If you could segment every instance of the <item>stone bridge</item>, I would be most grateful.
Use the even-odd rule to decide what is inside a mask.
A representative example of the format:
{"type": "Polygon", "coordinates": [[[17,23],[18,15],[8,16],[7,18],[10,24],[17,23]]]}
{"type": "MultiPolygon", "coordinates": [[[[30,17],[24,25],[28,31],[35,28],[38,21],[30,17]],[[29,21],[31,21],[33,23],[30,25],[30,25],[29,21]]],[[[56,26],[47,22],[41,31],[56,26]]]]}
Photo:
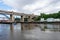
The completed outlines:
{"type": "MultiPolygon", "coordinates": [[[[5,10],[0,10],[0,14],[3,14],[4,15],[4,14],[7,15],[7,14],[10,15],[9,21],[6,22],[6,19],[5,22],[4,22],[4,20],[1,21],[0,23],[9,23],[10,25],[10,29],[13,30],[13,23],[12,22],[15,22],[15,19],[13,15],[18,15],[18,16],[21,16],[21,20],[19,22],[25,22],[24,20],[25,20],[26,17],[28,21],[27,22],[32,22],[32,21],[35,21],[33,20],[34,17],[37,17],[37,15],[34,15],[34,14],[25,14],[25,13],[18,13],[18,12],[13,12],[13,11],[5,11],[5,10]],[[9,21],[11,21],[9,22],[9,21]],[[11,24],[10,23],[11,23],[11,24]]],[[[21,23],[21,30],[23,30],[25,28],[22,23],[21,23]]],[[[30,28],[30,27],[29,28],[30,28]]]]}
{"type": "Polygon", "coordinates": [[[25,18],[27,18],[28,22],[35,21],[31,18],[37,17],[39,15],[29,14],[21,13],[10,11],[0,10],[0,14],[6,14],[10,15],[10,21],[14,22],[15,19],[13,15],[17,15],[22,17],[21,18],[20,22],[24,22],[25,18]]]}

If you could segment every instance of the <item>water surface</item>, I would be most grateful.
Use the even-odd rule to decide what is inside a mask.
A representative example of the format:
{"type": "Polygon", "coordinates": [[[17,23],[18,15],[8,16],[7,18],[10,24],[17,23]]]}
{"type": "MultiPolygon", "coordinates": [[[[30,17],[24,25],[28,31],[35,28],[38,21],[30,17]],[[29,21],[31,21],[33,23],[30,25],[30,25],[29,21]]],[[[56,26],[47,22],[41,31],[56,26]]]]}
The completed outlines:
{"type": "Polygon", "coordinates": [[[13,28],[15,29],[11,30],[10,29],[10,25],[8,24],[0,24],[0,40],[60,40],[60,24],[21,24],[23,25],[19,24],[13,25],[13,28]],[[21,30],[21,27],[24,27],[24,30],[21,30]]]}

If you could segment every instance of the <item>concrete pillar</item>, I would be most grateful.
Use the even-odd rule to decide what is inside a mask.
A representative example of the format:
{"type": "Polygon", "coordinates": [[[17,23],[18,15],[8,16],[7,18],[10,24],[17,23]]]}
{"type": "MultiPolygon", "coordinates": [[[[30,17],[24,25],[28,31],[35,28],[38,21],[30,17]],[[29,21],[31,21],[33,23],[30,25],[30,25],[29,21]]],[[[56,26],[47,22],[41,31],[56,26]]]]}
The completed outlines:
{"type": "Polygon", "coordinates": [[[32,16],[28,16],[28,22],[32,22],[32,16]]]}
{"type": "Polygon", "coordinates": [[[21,22],[24,22],[24,16],[21,16],[21,22]]]}
{"type": "Polygon", "coordinates": [[[10,14],[10,21],[14,22],[14,19],[13,14],[10,14]]]}

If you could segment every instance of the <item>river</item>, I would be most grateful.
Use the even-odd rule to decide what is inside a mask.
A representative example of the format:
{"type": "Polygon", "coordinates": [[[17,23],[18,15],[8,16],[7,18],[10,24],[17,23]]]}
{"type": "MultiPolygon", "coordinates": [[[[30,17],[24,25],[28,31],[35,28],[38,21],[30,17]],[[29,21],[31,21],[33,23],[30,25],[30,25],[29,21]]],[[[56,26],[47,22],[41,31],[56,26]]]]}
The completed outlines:
{"type": "Polygon", "coordinates": [[[21,24],[23,25],[19,24],[13,24],[13,28],[15,29],[11,30],[10,29],[10,25],[8,24],[0,24],[0,40],[60,40],[60,24],[21,24]],[[24,30],[21,30],[22,25],[23,26],[25,27],[24,30]]]}

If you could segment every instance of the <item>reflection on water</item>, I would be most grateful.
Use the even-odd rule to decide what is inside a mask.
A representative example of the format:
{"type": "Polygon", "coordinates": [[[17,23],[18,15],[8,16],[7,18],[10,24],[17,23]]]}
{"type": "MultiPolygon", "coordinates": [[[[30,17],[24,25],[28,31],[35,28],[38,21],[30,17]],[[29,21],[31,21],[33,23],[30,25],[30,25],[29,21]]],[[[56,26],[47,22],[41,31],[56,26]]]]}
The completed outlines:
{"type": "Polygon", "coordinates": [[[50,31],[57,31],[55,32],[60,31],[60,24],[40,24],[40,29],[43,31],[49,30],[50,31]]]}
{"type": "Polygon", "coordinates": [[[59,33],[60,29],[60,24],[16,24],[14,25],[13,23],[13,30],[10,30],[10,25],[8,24],[0,24],[0,40],[60,40],[60,31],[59,33]],[[24,30],[21,30],[22,29],[24,30]]]}

